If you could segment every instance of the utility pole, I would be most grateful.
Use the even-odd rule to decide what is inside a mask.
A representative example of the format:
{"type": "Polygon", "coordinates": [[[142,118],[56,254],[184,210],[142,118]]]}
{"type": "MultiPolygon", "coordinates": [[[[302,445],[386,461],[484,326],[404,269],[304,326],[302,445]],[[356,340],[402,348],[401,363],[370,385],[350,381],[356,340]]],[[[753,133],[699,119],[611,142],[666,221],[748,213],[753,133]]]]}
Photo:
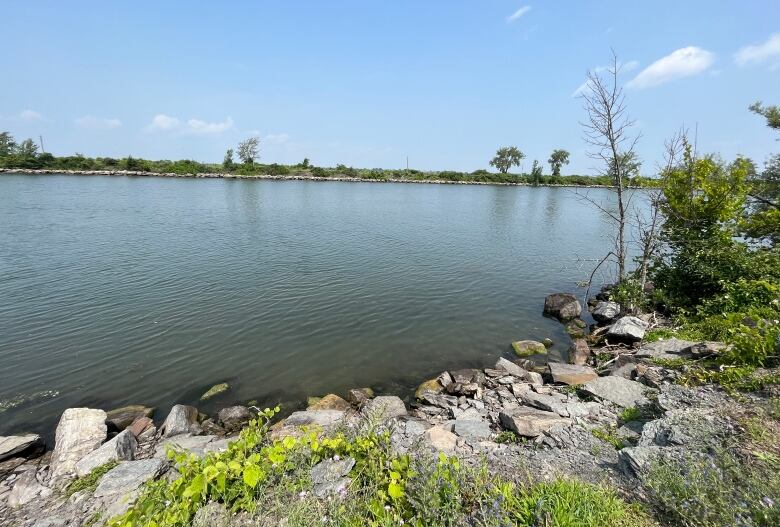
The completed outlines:
{"type": "Polygon", "coordinates": [[[406,169],[408,172],[409,168],[409,158],[407,154],[406,159],[406,169]]]}
{"type": "Polygon", "coordinates": [[[42,135],[39,135],[40,146],[41,148],[42,153],[45,153],[44,145],[43,142],[42,135]]]}

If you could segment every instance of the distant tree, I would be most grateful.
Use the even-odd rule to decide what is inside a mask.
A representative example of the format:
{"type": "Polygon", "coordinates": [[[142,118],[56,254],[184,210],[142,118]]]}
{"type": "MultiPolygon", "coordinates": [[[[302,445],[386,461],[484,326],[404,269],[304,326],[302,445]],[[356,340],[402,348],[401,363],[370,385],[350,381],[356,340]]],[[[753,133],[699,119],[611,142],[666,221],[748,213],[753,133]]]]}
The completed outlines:
{"type": "Polygon", "coordinates": [[[765,106],[758,100],[749,107],[750,111],[762,116],[766,119],[767,124],[771,129],[780,130],[780,107],[775,105],[765,106]]]}
{"type": "Polygon", "coordinates": [[[252,165],[259,156],[259,146],[260,140],[256,137],[251,137],[239,143],[237,149],[237,154],[244,165],[252,165]]]}
{"type": "Polygon", "coordinates": [[[230,147],[226,152],[224,157],[223,164],[223,168],[226,170],[231,170],[235,165],[233,156],[235,151],[230,147]]]}
{"type": "Polygon", "coordinates": [[[560,176],[560,173],[562,166],[569,163],[569,159],[570,153],[563,149],[557,149],[552,152],[548,161],[550,165],[552,174],[554,177],[560,176]]]}
{"type": "Polygon", "coordinates": [[[538,160],[534,160],[532,166],[530,174],[531,183],[535,186],[539,185],[542,181],[543,171],[542,165],[540,164],[538,160]]]}
{"type": "Polygon", "coordinates": [[[310,162],[309,158],[304,158],[304,160],[300,163],[300,167],[305,169],[310,167],[310,162]]]}
{"type": "Polygon", "coordinates": [[[513,146],[509,147],[503,147],[498,149],[494,158],[490,161],[489,165],[498,169],[501,173],[506,174],[512,166],[519,166],[522,160],[525,156],[517,147],[513,146]]]}
{"type": "Polygon", "coordinates": [[[25,159],[29,159],[37,157],[38,153],[38,145],[31,139],[26,139],[17,146],[15,150],[15,154],[20,157],[25,159]]]}
{"type": "Polygon", "coordinates": [[[15,151],[17,145],[12,135],[8,132],[0,132],[0,157],[6,157],[12,155],[15,151]]]}

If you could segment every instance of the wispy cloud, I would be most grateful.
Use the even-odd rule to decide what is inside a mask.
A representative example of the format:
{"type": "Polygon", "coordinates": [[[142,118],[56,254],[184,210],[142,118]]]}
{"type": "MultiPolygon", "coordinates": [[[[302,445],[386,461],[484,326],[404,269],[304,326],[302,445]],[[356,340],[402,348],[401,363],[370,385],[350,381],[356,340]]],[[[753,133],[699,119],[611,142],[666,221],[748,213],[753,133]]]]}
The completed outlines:
{"type": "Polygon", "coordinates": [[[629,88],[642,89],[660,85],[678,79],[696,75],[705,71],[715,62],[715,55],[707,50],[693,46],[689,46],[674,51],[668,55],[657,60],[643,70],[633,79],[625,85],[629,88]]]}
{"type": "MultiPolygon", "coordinates": [[[[624,73],[638,69],[640,63],[636,60],[632,60],[625,63],[618,63],[618,68],[624,73]]],[[[577,97],[587,91],[590,85],[590,80],[586,79],[572,94],[571,97],[577,97]]],[[[610,66],[598,66],[591,70],[595,73],[601,73],[608,70],[610,66]]]]}
{"type": "Polygon", "coordinates": [[[27,109],[19,113],[19,119],[26,121],[39,121],[43,120],[43,115],[35,110],[27,109]]]}
{"type": "Polygon", "coordinates": [[[774,33],[764,42],[760,44],[750,45],[741,48],[734,56],[735,63],[740,66],[759,65],[769,63],[772,69],[780,67],[780,33],[774,33]]]}
{"type": "Polygon", "coordinates": [[[74,122],[78,127],[98,130],[113,129],[123,126],[120,120],[115,118],[102,118],[89,115],[88,115],[75,119],[74,122]]]}
{"type": "Polygon", "coordinates": [[[529,5],[530,6],[523,6],[518,9],[512,14],[507,18],[507,23],[511,23],[517,20],[523,16],[533,8],[529,5]]]}
{"type": "Polygon", "coordinates": [[[177,132],[202,135],[215,134],[222,133],[230,129],[234,126],[234,122],[232,118],[228,116],[223,122],[208,122],[198,119],[192,118],[183,123],[180,119],[164,114],[159,114],[154,116],[150,124],[146,127],[148,131],[156,131],[177,132]]]}
{"type": "Polygon", "coordinates": [[[289,134],[285,133],[280,133],[276,134],[268,134],[263,137],[263,141],[268,144],[280,145],[288,142],[290,138],[289,134]]]}

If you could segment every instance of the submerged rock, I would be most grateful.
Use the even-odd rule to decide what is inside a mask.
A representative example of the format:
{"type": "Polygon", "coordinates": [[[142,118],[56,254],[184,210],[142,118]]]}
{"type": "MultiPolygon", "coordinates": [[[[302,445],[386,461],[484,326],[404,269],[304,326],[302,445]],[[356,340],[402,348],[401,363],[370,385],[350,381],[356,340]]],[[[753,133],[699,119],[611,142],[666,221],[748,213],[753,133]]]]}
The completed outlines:
{"type": "Polygon", "coordinates": [[[201,401],[205,401],[223,393],[229,390],[230,386],[228,382],[223,382],[225,383],[220,383],[213,386],[203,394],[200,398],[201,401]]]}
{"type": "Polygon", "coordinates": [[[639,318],[632,316],[624,316],[616,321],[607,331],[607,336],[621,340],[630,341],[638,341],[643,340],[648,324],[639,318]]]}
{"type": "Polygon", "coordinates": [[[520,357],[524,357],[536,354],[547,354],[547,349],[542,342],[531,340],[513,341],[512,346],[516,354],[520,357]]]}
{"type": "Polygon", "coordinates": [[[52,455],[51,468],[51,480],[54,485],[71,478],[76,476],[76,465],[78,461],[99,447],[105,442],[107,435],[106,412],[102,410],[83,408],[69,408],[62,414],[55,433],[55,447],[52,455]]]}
{"type": "Polygon", "coordinates": [[[44,448],[44,442],[40,435],[36,434],[28,434],[16,436],[0,436],[0,461],[15,457],[33,457],[42,452],[44,448]]]}

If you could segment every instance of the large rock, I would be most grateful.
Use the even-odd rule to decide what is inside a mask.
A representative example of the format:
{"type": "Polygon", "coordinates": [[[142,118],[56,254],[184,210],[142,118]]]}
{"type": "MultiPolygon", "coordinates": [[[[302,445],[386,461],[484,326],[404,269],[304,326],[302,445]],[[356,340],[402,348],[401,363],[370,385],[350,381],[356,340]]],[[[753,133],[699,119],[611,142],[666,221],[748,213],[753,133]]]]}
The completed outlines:
{"type": "Polygon", "coordinates": [[[526,437],[536,437],[548,431],[553,427],[557,425],[569,425],[573,422],[570,419],[561,417],[555,413],[523,406],[515,409],[501,411],[499,417],[501,424],[506,428],[513,431],[519,435],[526,437]]]}
{"type": "Polygon", "coordinates": [[[480,420],[473,420],[459,419],[454,421],[453,426],[453,432],[457,435],[465,439],[473,441],[481,441],[489,438],[491,434],[490,426],[488,422],[480,420]]]}
{"type": "Polygon", "coordinates": [[[546,296],[544,306],[544,314],[558,319],[563,322],[580,316],[582,309],[580,304],[574,295],[566,293],[557,293],[546,296]]]}
{"type": "Polygon", "coordinates": [[[237,431],[244,427],[254,416],[254,414],[248,407],[238,405],[221,409],[217,415],[219,423],[228,431],[237,431]]]}
{"type": "Polygon", "coordinates": [[[545,411],[552,412],[563,417],[569,417],[569,413],[565,405],[562,400],[551,395],[541,394],[531,391],[521,394],[520,399],[526,404],[545,411]]]}
{"type": "Polygon", "coordinates": [[[568,358],[570,363],[576,365],[585,365],[590,355],[590,348],[585,338],[575,338],[573,341],[568,351],[568,358]]]}
{"type": "Polygon", "coordinates": [[[158,478],[167,470],[168,464],[166,460],[157,458],[123,462],[108,472],[101,478],[93,495],[101,500],[107,509],[107,517],[121,514],[134,502],[138,495],[141,485],[150,480],[158,478]]]}
{"type": "Polygon", "coordinates": [[[621,307],[619,303],[608,301],[599,301],[592,312],[592,315],[595,320],[602,323],[610,322],[619,317],[621,311],[621,307]]]}
{"type": "Polygon", "coordinates": [[[384,421],[390,419],[407,415],[407,410],[402,400],[396,396],[378,396],[367,403],[362,410],[363,415],[384,421]]]}
{"type": "Polygon", "coordinates": [[[615,339],[633,342],[643,340],[648,324],[639,318],[632,316],[624,316],[616,321],[607,331],[607,336],[615,339]]]}
{"type": "Polygon", "coordinates": [[[43,451],[44,447],[44,440],[37,434],[28,434],[16,436],[0,436],[0,462],[13,457],[33,457],[43,451]]]}
{"type": "Polygon", "coordinates": [[[162,441],[156,445],[154,456],[156,458],[166,458],[169,447],[175,451],[185,451],[199,457],[205,456],[208,451],[213,450],[209,447],[216,441],[216,436],[212,435],[196,435],[184,434],[162,441]]]}
{"type": "Polygon", "coordinates": [[[76,463],[75,467],[77,476],[81,477],[87,475],[94,469],[107,463],[114,461],[127,461],[135,459],[137,447],[137,442],[135,437],[131,431],[125,430],[95,450],[88,454],[76,463]]]}
{"type": "Polygon", "coordinates": [[[197,409],[191,406],[177,404],[172,408],[160,429],[160,433],[162,437],[169,437],[190,432],[191,427],[197,422],[198,413],[197,409]]]}
{"type": "Polygon", "coordinates": [[[348,457],[344,459],[327,459],[320,462],[311,469],[312,492],[316,497],[325,497],[338,494],[342,489],[346,489],[351,482],[350,478],[346,477],[355,465],[355,459],[348,457]]]}
{"type": "Polygon", "coordinates": [[[649,343],[643,343],[640,348],[636,353],[636,358],[667,359],[674,359],[681,358],[688,359],[692,358],[691,347],[697,344],[696,342],[672,338],[665,340],[661,340],[649,343]]]}
{"type": "Polygon", "coordinates": [[[15,481],[14,486],[7,498],[7,504],[12,508],[21,507],[35,500],[49,497],[52,493],[52,490],[40,484],[36,478],[37,470],[33,469],[25,472],[15,481]]]}
{"type": "Polygon", "coordinates": [[[374,397],[374,392],[371,388],[365,387],[367,388],[358,388],[350,389],[347,395],[347,401],[353,405],[359,408],[363,406],[369,400],[374,397]]]}
{"type": "Polygon", "coordinates": [[[542,342],[531,340],[522,340],[518,341],[512,342],[512,347],[517,355],[520,357],[524,357],[536,354],[547,354],[547,349],[542,342]]]}
{"type": "Polygon", "coordinates": [[[137,419],[143,417],[151,418],[154,413],[155,408],[142,405],[131,405],[119,408],[107,412],[107,424],[115,430],[120,431],[124,430],[132,424],[137,419]]]}
{"type": "Polygon", "coordinates": [[[292,414],[284,421],[287,426],[317,426],[326,427],[335,425],[341,422],[346,417],[346,412],[337,410],[309,410],[305,411],[299,411],[292,414]]]}
{"type": "Polygon", "coordinates": [[[511,375],[518,377],[525,380],[528,371],[516,364],[502,357],[503,358],[499,358],[495,365],[495,369],[499,370],[503,370],[511,375]]]}
{"type": "Polygon", "coordinates": [[[580,388],[587,393],[625,408],[647,404],[648,401],[644,394],[645,390],[643,385],[635,381],[629,380],[619,376],[609,376],[605,377],[599,377],[581,385],[580,388]]]}
{"type": "Polygon", "coordinates": [[[442,392],[444,388],[439,382],[438,379],[430,379],[420,384],[415,392],[415,399],[422,400],[425,393],[430,392],[437,394],[442,392]]]}
{"type": "Polygon", "coordinates": [[[554,382],[569,385],[577,385],[585,383],[599,377],[597,373],[593,368],[587,366],[581,365],[557,363],[548,363],[549,372],[554,382]]]}
{"type": "Polygon", "coordinates": [[[307,410],[336,410],[345,411],[350,409],[351,407],[350,403],[337,395],[333,394],[327,394],[312,404],[308,406],[307,410]]]}
{"type": "Polygon", "coordinates": [[[457,437],[452,432],[448,430],[442,425],[438,425],[428,429],[424,434],[424,443],[434,450],[446,453],[452,453],[455,451],[457,444],[457,437]]]}
{"type": "Polygon", "coordinates": [[[104,443],[107,436],[106,412],[102,410],[83,408],[69,408],[63,413],[56,429],[55,438],[55,446],[52,456],[50,473],[52,484],[57,485],[76,476],[76,463],[104,443]]]}

